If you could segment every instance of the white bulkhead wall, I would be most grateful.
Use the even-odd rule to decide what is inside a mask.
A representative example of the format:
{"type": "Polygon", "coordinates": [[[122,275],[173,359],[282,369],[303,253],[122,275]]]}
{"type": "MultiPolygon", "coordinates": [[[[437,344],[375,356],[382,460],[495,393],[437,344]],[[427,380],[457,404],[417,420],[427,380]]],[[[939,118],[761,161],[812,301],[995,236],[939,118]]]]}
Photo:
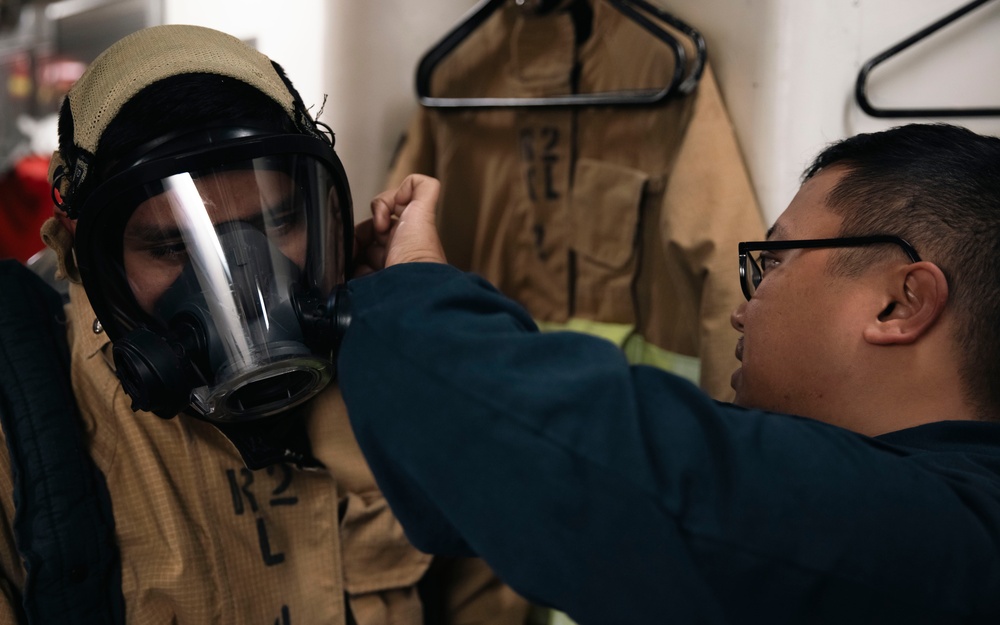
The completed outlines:
{"type": "MultiPolygon", "coordinates": [[[[990,134],[1000,134],[1000,117],[937,119],[875,119],[864,114],[854,101],[854,83],[863,62],[968,2],[957,0],[654,0],[701,30],[708,41],[709,52],[767,222],[774,220],[794,193],[802,170],[824,144],[858,132],[877,130],[912,121],[948,121],[990,134]]],[[[328,96],[322,117],[337,133],[338,151],[350,176],[358,217],[368,214],[368,201],[381,187],[391,154],[416,105],[412,80],[419,57],[477,3],[469,0],[165,0],[164,20],[174,23],[195,23],[217,28],[251,41],[283,65],[307,102],[318,108],[328,96]]],[[[874,69],[869,78],[869,98],[878,107],[1000,107],[1000,1],[990,2],[874,69]]]]}

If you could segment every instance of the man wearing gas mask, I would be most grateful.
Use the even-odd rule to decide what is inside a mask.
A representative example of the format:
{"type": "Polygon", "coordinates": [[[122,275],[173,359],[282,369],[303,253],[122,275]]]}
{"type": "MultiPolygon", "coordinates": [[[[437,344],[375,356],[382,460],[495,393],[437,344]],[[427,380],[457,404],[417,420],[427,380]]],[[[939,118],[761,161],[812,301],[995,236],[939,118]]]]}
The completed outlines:
{"type": "MultiPolygon", "coordinates": [[[[60,143],[50,173],[58,215],[43,228],[43,239],[58,255],[61,274],[71,281],[67,316],[74,392],[82,416],[87,448],[106,484],[111,503],[120,570],[120,621],[133,623],[524,623],[527,607],[477,559],[434,559],[410,546],[357,449],[335,381],[338,332],[350,313],[337,288],[350,276],[353,236],[352,209],[346,176],[333,147],[332,132],[314,120],[279,66],[240,41],[217,31],[191,26],[161,26],[138,32],[118,42],[97,59],[69,93],[60,114],[60,143]]],[[[10,462],[2,456],[0,468],[0,617],[20,615],[20,600],[32,583],[14,546],[10,462]]]]}

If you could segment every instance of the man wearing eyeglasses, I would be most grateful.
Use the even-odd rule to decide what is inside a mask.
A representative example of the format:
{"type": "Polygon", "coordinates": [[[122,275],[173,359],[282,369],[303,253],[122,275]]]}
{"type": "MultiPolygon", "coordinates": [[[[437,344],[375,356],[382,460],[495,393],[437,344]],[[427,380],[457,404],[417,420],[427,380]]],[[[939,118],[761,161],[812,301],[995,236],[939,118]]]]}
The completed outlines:
{"type": "Polygon", "coordinates": [[[343,392],[357,437],[386,496],[416,546],[435,553],[478,553],[518,592],[562,610],[581,623],[999,623],[1000,607],[1000,140],[947,125],[911,125],[845,140],[824,150],[806,172],[802,188],[762,241],[739,244],[739,275],[747,300],[732,315],[741,367],[733,374],[736,405],[715,402],[686,381],[649,367],[630,367],[608,342],[569,333],[539,334],[525,312],[482,281],[446,266],[433,228],[438,182],[418,176],[373,200],[373,221],[361,229],[366,263],[387,269],[350,283],[354,317],[340,353],[343,392]]]}

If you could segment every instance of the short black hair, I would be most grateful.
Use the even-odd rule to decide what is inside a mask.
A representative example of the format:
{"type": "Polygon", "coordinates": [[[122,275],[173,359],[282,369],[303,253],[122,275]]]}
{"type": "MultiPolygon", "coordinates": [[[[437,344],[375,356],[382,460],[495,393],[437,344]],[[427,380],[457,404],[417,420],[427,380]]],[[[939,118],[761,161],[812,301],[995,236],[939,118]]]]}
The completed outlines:
{"type": "Polygon", "coordinates": [[[977,134],[966,128],[945,124],[909,124],[881,132],[861,134],[833,144],[820,153],[803,175],[804,181],[829,168],[841,168],[845,173],[826,198],[829,208],[843,217],[841,236],[882,233],[898,235],[913,245],[923,259],[937,263],[949,280],[949,305],[957,318],[955,344],[967,398],[978,407],[979,417],[1000,421],[1000,138],[977,134]]]}

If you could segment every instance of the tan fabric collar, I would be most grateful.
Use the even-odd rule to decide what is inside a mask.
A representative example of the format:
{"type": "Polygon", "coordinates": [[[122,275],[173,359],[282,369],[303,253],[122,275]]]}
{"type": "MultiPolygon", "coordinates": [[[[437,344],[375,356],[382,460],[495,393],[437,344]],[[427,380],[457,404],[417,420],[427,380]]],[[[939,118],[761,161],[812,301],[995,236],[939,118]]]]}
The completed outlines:
{"type": "MultiPolygon", "coordinates": [[[[105,347],[110,346],[110,341],[98,322],[82,284],[71,282],[69,290],[70,302],[66,307],[67,320],[70,326],[72,333],[70,337],[71,345],[88,359],[103,351],[105,347]]],[[[111,362],[110,351],[105,356],[108,367],[113,369],[111,362]]]]}
{"type": "Polygon", "coordinates": [[[54,217],[50,217],[42,226],[40,232],[43,243],[56,254],[57,264],[56,278],[65,279],[77,284],[81,282],[80,276],[73,251],[73,238],[67,229],[54,217]]]}

